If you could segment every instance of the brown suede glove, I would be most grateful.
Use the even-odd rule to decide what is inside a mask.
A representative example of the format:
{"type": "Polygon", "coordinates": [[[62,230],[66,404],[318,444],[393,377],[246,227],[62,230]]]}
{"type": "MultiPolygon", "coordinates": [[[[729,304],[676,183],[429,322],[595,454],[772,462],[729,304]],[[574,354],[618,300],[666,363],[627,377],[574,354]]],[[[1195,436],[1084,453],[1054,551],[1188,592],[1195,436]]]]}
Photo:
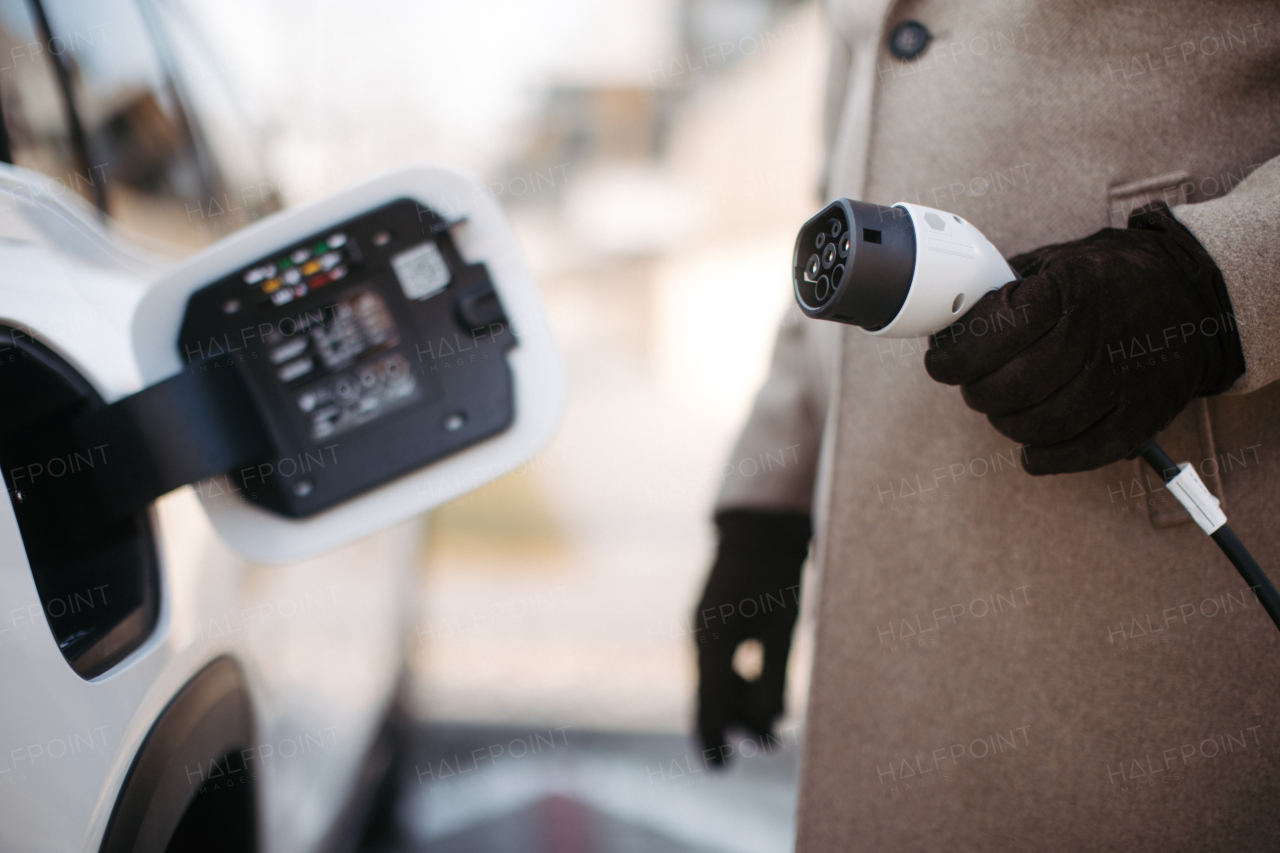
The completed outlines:
{"type": "Polygon", "coordinates": [[[985,296],[955,325],[934,335],[924,360],[928,374],[941,383],[959,385],[967,406],[986,415],[998,432],[1024,444],[1024,468],[1035,475],[1091,470],[1130,456],[1164,429],[1194,397],[1224,392],[1244,371],[1244,357],[1224,280],[1213,259],[1159,201],[1133,213],[1127,230],[1109,228],[1077,241],[1044,247],[1011,259],[1009,263],[1023,277],[985,296]]]}

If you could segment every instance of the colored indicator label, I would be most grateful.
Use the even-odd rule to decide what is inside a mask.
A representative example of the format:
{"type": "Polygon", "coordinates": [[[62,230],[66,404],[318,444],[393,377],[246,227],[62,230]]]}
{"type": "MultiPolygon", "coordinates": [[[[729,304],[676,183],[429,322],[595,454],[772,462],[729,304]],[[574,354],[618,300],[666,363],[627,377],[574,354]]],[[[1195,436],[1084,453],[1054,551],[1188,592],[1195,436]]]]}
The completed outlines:
{"type": "Polygon", "coordinates": [[[275,274],[276,270],[274,265],[268,264],[252,269],[244,274],[243,279],[246,284],[253,285],[265,280],[269,278],[275,274]]]}

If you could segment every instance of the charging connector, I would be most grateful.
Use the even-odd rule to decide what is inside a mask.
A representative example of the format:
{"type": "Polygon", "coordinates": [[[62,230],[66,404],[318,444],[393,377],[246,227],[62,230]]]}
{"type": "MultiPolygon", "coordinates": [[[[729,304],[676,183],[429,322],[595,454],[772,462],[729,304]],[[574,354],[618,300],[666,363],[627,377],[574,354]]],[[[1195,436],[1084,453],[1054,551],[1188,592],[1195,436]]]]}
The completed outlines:
{"type": "MultiPolygon", "coordinates": [[[[889,207],[843,198],[835,200],[802,226],[793,253],[793,286],[797,303],[807,317],[858,325],[866,334],[890,337],[930,336],[949,326],[982,296],[1020,277],[979,230],[956,214],[903,201],[889,207]]],[[[1176,465],[1153,440],[1131,455],[1145,458],[1204,532],[1210,536],[1242,575],[1276,625],[1280,629],[1280,594],[1230,528],[1219,504],[1189,464],[1176,465]]]]}

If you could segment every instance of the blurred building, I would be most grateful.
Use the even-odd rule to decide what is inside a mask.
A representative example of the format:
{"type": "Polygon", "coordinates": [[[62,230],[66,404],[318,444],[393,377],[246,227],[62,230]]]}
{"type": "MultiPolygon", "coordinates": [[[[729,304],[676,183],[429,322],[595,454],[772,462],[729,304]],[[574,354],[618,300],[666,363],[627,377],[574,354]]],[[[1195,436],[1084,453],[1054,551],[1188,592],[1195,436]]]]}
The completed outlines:
{"type": "MultiPolygon", "coordinates": [[[[599,161],[658,162],[665,157],[673,122],[683,103],[696,96],[719,76],[781,48],[798,37],[798,24],[787,15],[802,4],[802,0],[684,0],[650,3],[614,3],[614,15],[630,6],[642,13],[622,11],[620,16],[656,20],[663,33],[653,34],[654,26],[640,28],[650,34],[649,55],[637,58],[630,50],[570,66],[546,93],[543,107],[530,119],[523,144],[503,166],[507,181],[533,176],[529,189],[563,188],[563,183],[553,184],[553,170],[575,169],[599,161]]],[[[507,199],[518,205],[523,198],[542,205],[560,200],[560,194],[540,195],[535,192],[507,199]]],[[[635,31],[625,37],[634,41],[635,31]]]]}

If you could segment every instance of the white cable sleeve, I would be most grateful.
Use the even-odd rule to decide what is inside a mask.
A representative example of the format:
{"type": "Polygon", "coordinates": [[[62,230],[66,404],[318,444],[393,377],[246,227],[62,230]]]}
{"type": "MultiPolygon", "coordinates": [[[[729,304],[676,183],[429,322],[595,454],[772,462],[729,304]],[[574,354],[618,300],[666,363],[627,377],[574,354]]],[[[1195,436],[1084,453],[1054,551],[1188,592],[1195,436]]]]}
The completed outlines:
{"type": "Polygon", "coordinates": [[[1183,462],[1178,464],[1181,472],[1166,484],[1168,489],[1191,515],[1193,519],[1206,534],[1212,534],[1225,524],[1227,520],[1220,508],[1218,499],[1211,494],[1192,466],[1188,462],[1183,462]]]}

